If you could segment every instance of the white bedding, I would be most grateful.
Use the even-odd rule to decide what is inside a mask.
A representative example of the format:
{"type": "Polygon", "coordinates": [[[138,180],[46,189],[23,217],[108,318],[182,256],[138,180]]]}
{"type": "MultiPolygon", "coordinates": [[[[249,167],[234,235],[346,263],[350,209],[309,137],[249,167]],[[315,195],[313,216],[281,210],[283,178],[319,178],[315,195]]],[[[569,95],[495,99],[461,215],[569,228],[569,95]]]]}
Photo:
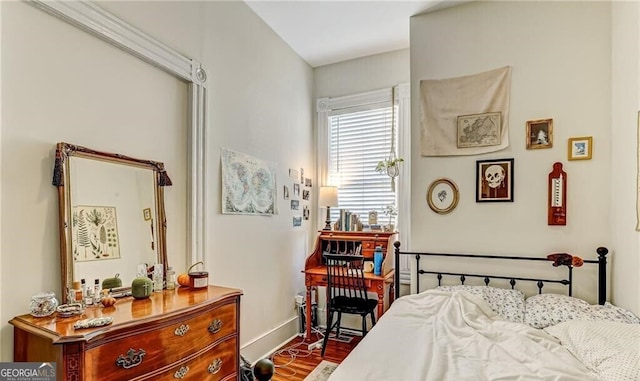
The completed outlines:
{"type": "Polygon", "coordinates": [[[328,381],[424,381],[539,380],[586,381],[597,380],[596,375],[577,359],[553,337],[542,330],[532,328],[524,324],[506,321],[501,318],[481,299],[467,293],[430,290],[419,294],[407,296],[397,299],[375,326],[332,374],[328,381]]]}

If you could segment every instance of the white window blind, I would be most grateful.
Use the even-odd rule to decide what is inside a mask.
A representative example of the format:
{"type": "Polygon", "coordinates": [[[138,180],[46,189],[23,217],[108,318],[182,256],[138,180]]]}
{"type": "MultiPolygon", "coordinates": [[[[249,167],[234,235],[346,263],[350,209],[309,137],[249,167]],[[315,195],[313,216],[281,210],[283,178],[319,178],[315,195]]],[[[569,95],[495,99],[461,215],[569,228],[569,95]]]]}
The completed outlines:
{"type": "MultiPolygon", "coordinates": [[[[329,133],[328,167],[329,183],[339,184],[338,208],[332,208],[332,220],[337,220],[339,213],[339,209],[345,209],[358,215],[363,223],[367,224],[369,211],[378,210],[378,224],[389,224],[389,219],[384,213],[384,207],[391,204],[396,204],[396,194],[391,190],[390,179],[386,174],[375,172],[377,163],[389,157],[391,146],[392,120],[398,120],[392,114],[392,106],[390,101],[381,103],[370,104],[365,107],[353,107],[330,112],[328,123],[329,133]]],[[[394,224],[398,219],[394,218],[394,224]]]]}

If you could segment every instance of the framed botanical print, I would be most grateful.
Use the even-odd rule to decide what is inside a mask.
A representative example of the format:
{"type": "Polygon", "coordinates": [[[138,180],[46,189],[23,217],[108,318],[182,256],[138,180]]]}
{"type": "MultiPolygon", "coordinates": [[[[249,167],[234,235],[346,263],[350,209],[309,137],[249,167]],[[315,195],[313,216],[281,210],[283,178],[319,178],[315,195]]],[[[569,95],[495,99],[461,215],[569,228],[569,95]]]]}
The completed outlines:
{"type": "Polygon", "coordinates": [[[457,206],[459,198],[459,192],[457,186],[452,180],[445,178],[441,178],[432,182],[427,192],[427,202],[430,208],[435,212],[439,214],[446,214],[452,211],[457,206]]]}
{"type": "Polygon", "coordinates": [[[483,160],[476,161],[476,202],[513,202],[514,198],[513,192],[514,184],[514,158],[509,159],[483,160]]]}

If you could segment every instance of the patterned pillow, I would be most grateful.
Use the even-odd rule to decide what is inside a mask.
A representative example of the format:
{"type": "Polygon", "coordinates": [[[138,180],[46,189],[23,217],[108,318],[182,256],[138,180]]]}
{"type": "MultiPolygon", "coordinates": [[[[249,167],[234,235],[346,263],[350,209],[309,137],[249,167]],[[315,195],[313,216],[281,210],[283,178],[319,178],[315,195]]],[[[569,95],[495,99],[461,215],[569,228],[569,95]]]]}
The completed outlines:
{"type": "Polygon", "coordinates": [[[435,289],[448,292],[466,292],[479,297],[486,301],[494,312],[498,314],[504,319],[509,321],[522,323],[524,318],[525,304],[525,296],[520,290],[504,289],[486,286],[477,286],[457,285],[455,286],[440,286],[435,289]]]}
{"type": "Polygon", "coordinates": [[[624,308],[616,306],[607,302],[606,301],[603,307],[605,309],[610,309],[615,311],[620,318],[624,319],[627,323],[636,324],[640,324],[640,317],[637,316],[632,312],[624,308]]]}
{"type": "Polygon", "coordinates": [[[529,325],[535,328],[544,328],[570,320],[584,320],[588,314],[589,303],[580,299],[558,294],[539,294],[527,298],[525,302],[525,309],[524,322],[529,325]]]}
{"type": "Polygon", "coordinates": [[[525,302],[525,307],[524,322],[529,325],[535,328],[544,328],[568,321],[572,320],[617,322],[631,324],[636,324],[640,323],[640,319],[630,311],[610,304],[600,305],[591,305],[583,300],[565,295],[553,294],[539,294],[527,298],[525,302]]]}
{"type": "Polygon", "coordinates": [[[544,329],[547,333],[559,339],[562,345],[566,347],[572,354],[592,370],[598,373],[600,379],[604,381],[620,381],[627,380],[631,381],[640,379],[640,351],[637,346],[640,341],[640,325],[603,321],[569,321],[544,329]]]}

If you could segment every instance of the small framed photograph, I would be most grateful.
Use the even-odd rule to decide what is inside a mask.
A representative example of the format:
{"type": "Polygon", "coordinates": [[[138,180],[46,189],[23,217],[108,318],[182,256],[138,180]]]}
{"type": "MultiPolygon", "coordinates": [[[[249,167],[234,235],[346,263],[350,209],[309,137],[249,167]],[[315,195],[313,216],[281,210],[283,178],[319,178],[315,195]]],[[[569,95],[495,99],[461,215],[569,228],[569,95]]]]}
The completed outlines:
{"type": "Polygon", "coordinates": [[[568,143],[568,160],[590,160],[592,157],[593,142],[593,138],[589,136],[590,137],[579,137],[569,138],[568,143]]]}
{"type": "Polygon", "coordinates": [[[291,200],[291,210],[299,210],[299,200],[291,200]]]}
{"type": "Polygon", "coordinates": [[[300,184],[296,183],[293,183],[293,196],[295,197],[299,197],[300,193],[300,184]]]}
{"type": "Polygon", "coordinates": [[[151,214],[151,210],[150,208],[147,208],[143,209],[143,216],[145,221],[147,221],[151,220],[152,216],[151,214]]]}
{"type": "Polygon", "coordinates": [[[491,146],[499,145],[501,141],[501,112],[490,112],[490,113],[463,115],[457,117],[457,148],[465,148],[491,146]]]}
{"type": "Polygon", "coordinates": [[[526,135],[527,139],[526,144],[526,149],[539,149],[552,148],[553,144],[553,119],[542,119],[538,120],[526,121],[526,135]]]}
{"type": "Polygon", "coordinates": [[[302,193],[302,199],[305,200],[309,200],[310,198],[310,191],[308,190],[303,190],[302,193]]]}
{"type": "Polygon", "coordinates": [[[456,184],[452,180],[445,178],[441,178],[432,182],[427,191],[427,202],[430,208],[435,212],[439,214],[446,214],[451,212],[457,206],[459,198],[459,192],[456,184]]]}
{"type": "Polygon", "coordinates": [[[476,161],[476,202],[513,202],[514,198],[513,192],[514,184],[514,158],[509,159],[483,160],[476,161]]]}
{"type": "Polygon", "coordinates": [[[302,225],[302,217],[293,217],[293,227],[298,227],[302,225]]]}
{"type": "Polygon", "coordinates": [[[284,200],[288,200],[290,197],[289,191],[289,187],[285,185],[283,188],[283,198],[284,200]]]}

